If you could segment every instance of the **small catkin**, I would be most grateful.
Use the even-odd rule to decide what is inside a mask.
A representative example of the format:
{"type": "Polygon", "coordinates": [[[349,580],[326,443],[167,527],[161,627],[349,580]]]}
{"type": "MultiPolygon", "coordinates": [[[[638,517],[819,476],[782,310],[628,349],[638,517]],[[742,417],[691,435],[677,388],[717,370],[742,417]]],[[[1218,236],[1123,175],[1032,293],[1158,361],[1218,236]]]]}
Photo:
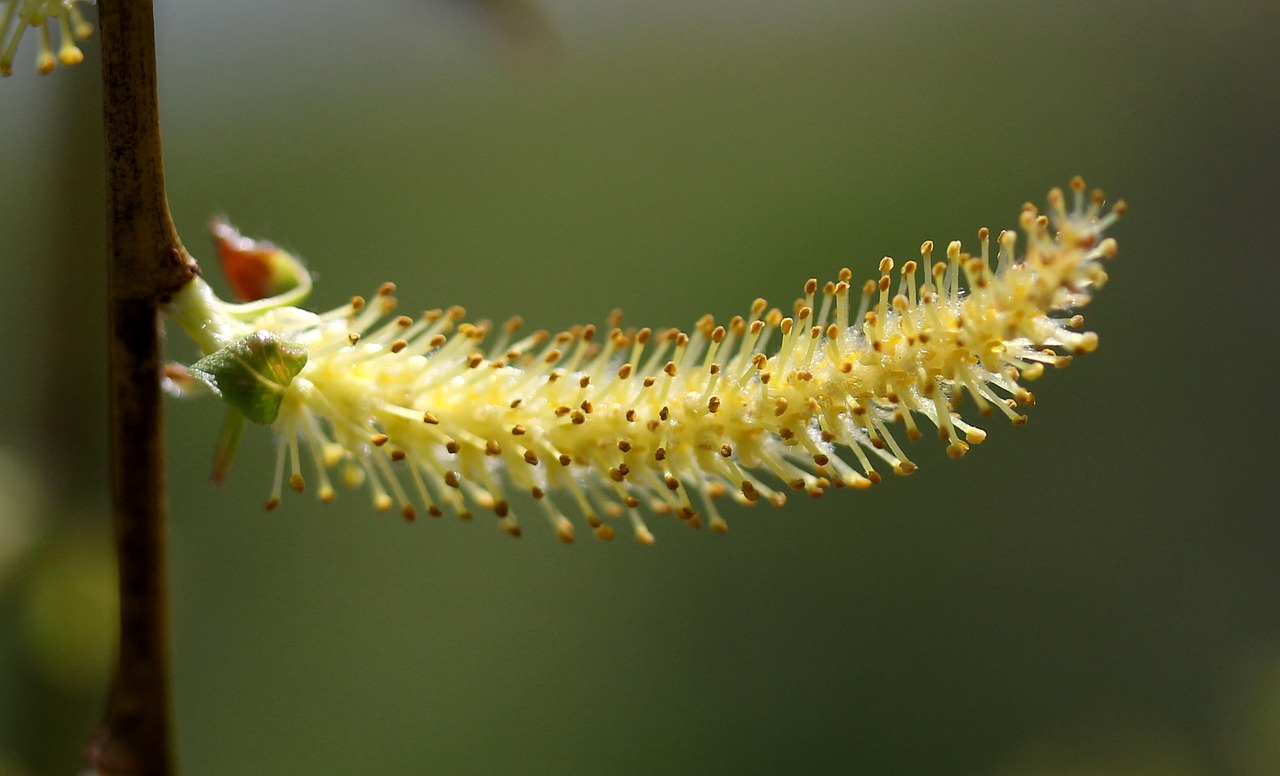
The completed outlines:
{"type": "Polygon", "coordinates": [[[716,505],[722,497],[781,506],[791,491],[816,497],[833,487],[865,488],[881,480],[877,465],[904,476],[916,469],[897,438],[936,434],[956,458],[986,436],[954,411],[966,393],[980,415],[1002,414],[1017,425],[1026,421],[1019,409],[1035,400],[1021,384],[1096,348],[1097,339],[1071,311],[1084,305],[1107,278],[1101,262],[1116,255],[1116,244],[1101,233],[1125,211],[1122,201],[1104,212],[1102,192],[1087,193],[1077,177],[1067,193],[1054,189],[1045,215],[1026,204],[1019,218],[1026,242],[1019,255],[1014,231],[999,233],[992,257],[990,234],[980,229],[978,256],[951,242],[935,264],[932,243],[923,244],[919,261],[881,260],[877,278],[854,290],[849,269],[830,282],[807,281],[803,296],[785,311],[757,299],[747,314],[719,326],[707,315],[688,331],[620,328],[616,315],[607,332],[587,325],[554,335],[541,330],[520,337],[518,318],[501,327],[464,322],[462,309],[433,310],[418,318],[392,317],[394,285],[320,315],[285,306],[245,321],[224,321],[223,338],[265,329],[305,348],[307,363],[284,389],[274,428],[278,446],[275,486],[267,506],[279,505],[284,481],[302,491],[304,449],[322,501],[335,498],[328,472],[335,468],[345,484],[367,488],[377,510],[471,517],[473,507],[492,511],[509,534],[522,532],[508,495],[516,490],[531,494],[561,540],[574,539],[574,513],[602,539],[613,536],[613,523],[625,516],[640,542],[654,541],[642,513],[670,514],[689,524],[724,531],[728,525],[716,505]]]}

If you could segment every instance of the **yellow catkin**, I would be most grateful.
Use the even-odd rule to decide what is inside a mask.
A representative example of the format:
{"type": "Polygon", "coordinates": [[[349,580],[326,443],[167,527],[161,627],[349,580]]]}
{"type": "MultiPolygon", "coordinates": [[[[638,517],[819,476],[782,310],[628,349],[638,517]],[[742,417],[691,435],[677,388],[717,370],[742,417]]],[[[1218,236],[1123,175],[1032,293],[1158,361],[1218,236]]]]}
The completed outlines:
{"type": "Polygon", "coordinates": [[[334,498],[325,469],[336,466],[344,483],[367,488],[377,509],[470,516],[473,507],[492,511],[509,534],[522,532],[508,494],[528,492],[564,542],[574,538],[573,512],[602,538],[613,536],[612,522],[625,517],[640,542],[653,542],[644,513],[671,514],[687,523],[725,530],[717,498],[782,505],[790,492],[819,496],[830,487],[867,487],[881,480],[876,465],[905,476],[915,470],[897,436],[915,439],[931,428],[956,458],[986,436],[954,411],[965,393],[982,415],[1003,414],[1015,423],[1026,422],[1020,408],[1035,401],[1021,383],[1096,347],[1098,337],[1068,312],[1085,304],[1106,279],[1101,262],[1115,255],[1115,243],[1101,234],[1123,211],[1123,202],[1104,212],[1102,192],[1085,193],[1083,180],[1074,179],[1069,192],[1051,191],[1047,214],[1025,205],[1019,218],[1025,244],[1019,255],[1014,232],[1000,233],[992,258],[987,229],[980,230],[978,256],[952,242],[943,261],[932,264],[932,242],[922,246],[921,261],[881,260],[879,277],[865,285],[860,310],[851,310],[849,270],[830,283],[806,282],[804,296],[784,312],[757,299],[747,316],[718,327],[707,317],[690,331],[580,327],[555,335],[540,331],[520,337],[518,319],[494,333],[488,323],[465,323],[461,309],[429,312],[416,320],[392,317],[394,286],[386,285],[374,296],[319,315],[290,307],[273,310],[246,322],[214,321],[224,339],[264,328],[306,347],[309,362],[287,388],[276,423],[279,457],[272,507],[278,502],[287,458],[294,490],[304,489],[298,440],[314,451],[324,501],[334,498]]]}

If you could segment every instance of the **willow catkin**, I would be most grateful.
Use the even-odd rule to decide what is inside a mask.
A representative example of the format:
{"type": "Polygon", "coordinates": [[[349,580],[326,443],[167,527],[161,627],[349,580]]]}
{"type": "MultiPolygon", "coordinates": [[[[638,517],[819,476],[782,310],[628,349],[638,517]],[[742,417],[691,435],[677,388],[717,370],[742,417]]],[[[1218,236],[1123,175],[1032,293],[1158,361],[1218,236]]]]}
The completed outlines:
{"type": "Polygon", "coordinates": [[[1071,183],[1070,206],[1061,190],[1051,191],[1046,215],[1027,204],[1018,219],[1026,240],[1021,255],[1013,231],[998,234],[993,258],[987,229],[980,230],[977,256],[951,242],[935,264],[932,242],[923,243],[920,261],[880,260],[878,277],[855,291],[847,268],[832,282],[807,281],[803,296],[785,313],[758,298],[746,314],[719,325],[705,316],[690,331],[581,326],[553,335],[541,330],[522,336],[518,318],[498,327],[465,321],[461,307],[393,318],[394,285],[321,315],[286,306],[258,314],[218,301],[198,279],[175,303],[180,319],[205,318],[198,334],[207,352],[254,333],[279,338],[306,355],[297,376],[262,380],[278,389],[276,481],[266,507],[279,505],[284,483],[301,492],[311,479],[322,502],[335,499],[330,470],[346,485],[367,488],[376,509],[470,518],[474,506],[494,512],[507,533],[522,532],[508,494],[530,492],[562,541],[573,540],[575,513],[602,538],[612,537],[614,520],[625,516],[640,542],[654,541],[642,514],[647,510],[720,531],[728,527],[716,503],[726,494],[741,502],[785,503],[788,490],[818,496],[831,487],[865,488],[881,480],[877,465],[904,476],[915,470],[897,436],[915,440],[930,426],[956,458],[986,435],[955,412],[965,394],[981,416],[998,412],[1019,425],[1034,397],[1020,384],[1097,347],[1097,336],[1074,314],[1107,279],[1100,261],[1116,255],[1115,241],[1100,236],[1125,209],[1121,202],[1104,213],[1102,192],[1087,195],[1079,178],[1071,183]]]}

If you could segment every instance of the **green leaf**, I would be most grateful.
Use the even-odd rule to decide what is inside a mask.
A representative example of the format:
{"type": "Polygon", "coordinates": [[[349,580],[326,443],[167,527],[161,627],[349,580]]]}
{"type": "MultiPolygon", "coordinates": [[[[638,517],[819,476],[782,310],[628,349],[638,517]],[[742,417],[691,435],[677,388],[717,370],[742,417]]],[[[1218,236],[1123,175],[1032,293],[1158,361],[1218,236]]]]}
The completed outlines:
{"type": "Polygon", "coordinates": [[[268,426],[276,420],[286,388],[307,363],[307,351],[302,345],[286,340],[271,332],[261,330],[234,341],[192,364],[189,369],[191,374],[223,398],[228,405],[254,423],[268,426]]]}

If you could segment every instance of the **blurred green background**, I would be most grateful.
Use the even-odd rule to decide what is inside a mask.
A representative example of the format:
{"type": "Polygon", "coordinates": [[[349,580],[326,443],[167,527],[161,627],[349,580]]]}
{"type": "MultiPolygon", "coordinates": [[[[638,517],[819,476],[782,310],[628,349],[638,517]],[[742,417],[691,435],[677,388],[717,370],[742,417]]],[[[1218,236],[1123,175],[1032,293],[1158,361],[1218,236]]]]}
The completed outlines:
{"type": "MultiPolygon", "coordinates": [[[[175,704],[185,774],[511,773],[1280,774],[1280,521],[1277,517],[1274,329],[1280,121],[1280,11],[1274,2],[836,2],[546,0],[535,8],[495,2],[157,2],[163,121],[171,205],[189,248],[209,257],[203,225],[213,213],[302,254],[320,276],[313,304],[324,309],[393,279],[408,310],[462,303],[475,318],[522,314],[534,328],[598,322],[619,306],[633,325],[687,325],[707,311],[725,320],[761,294],[780,303],[844,265],[869,278],[879,257],[1014,224],[1019,205],[1078,173],[1130,202],[1110,283],[1086,314],[1103,347],[1034,386],[1040,403],[1022,430],[989,420],[990,441],[956,463],[936,443],[917,442],[918,475],[777,510],[732,508],[723,538],[653,518],[658,546],[584,540],[565,548],[535,519],[517,542],[483,519],[404,522],[374,512],[361,492],[324,507],[306,495],[264,514],[272,457],[269,433],[252,429],[226,488],[207,483],[221,412],[211,401],[169,404],[175,704]]],[[[40,79],[24,67],[0,85],[0,357],[7,375],[0,403],[0,775],[70,773],[99,711],[111,651],[112,584],[106,500],[102,173],[96,40],[85,65],[40,79]]],[[[171,356],[189,360],[193,348],[175,335],[171,356]]]]}

